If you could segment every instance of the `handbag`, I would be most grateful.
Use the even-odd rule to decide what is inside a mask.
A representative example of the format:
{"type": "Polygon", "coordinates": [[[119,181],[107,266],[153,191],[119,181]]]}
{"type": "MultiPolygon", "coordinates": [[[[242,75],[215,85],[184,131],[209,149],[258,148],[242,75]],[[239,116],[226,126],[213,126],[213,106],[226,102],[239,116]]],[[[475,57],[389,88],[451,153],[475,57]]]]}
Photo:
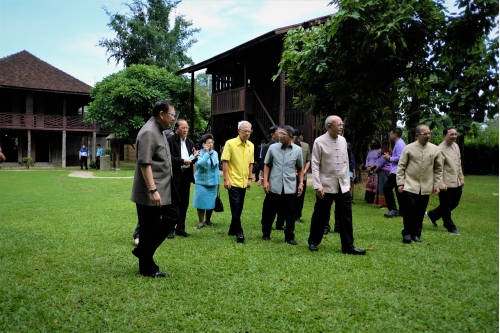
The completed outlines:
{"type": "Polygon", "coordinates": [[[223,204],[221,199],[220,196],[220,191],[218,187],[217,191],[217,195],[215,199],[215,204],[214,211],[217,212],[223,212],[224,210],[223,204]]]}

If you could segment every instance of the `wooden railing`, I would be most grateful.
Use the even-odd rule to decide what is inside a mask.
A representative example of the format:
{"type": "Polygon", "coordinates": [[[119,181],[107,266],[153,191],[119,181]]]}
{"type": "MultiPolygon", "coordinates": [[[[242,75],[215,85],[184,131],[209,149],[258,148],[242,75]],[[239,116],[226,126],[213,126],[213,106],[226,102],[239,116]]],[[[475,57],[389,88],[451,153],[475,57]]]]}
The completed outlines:
{"type": "Polygon", "coordinates": [[[245,109],[245,96],[244,87],[224,92],[218,93],[212,95],[212,115],[214,115],[244,111],[245,109]]]}
{"type": "Polygon", "coordinates": [[[72,131],[96,131],[96,125],[93,123],[88,123],[84,122],[82,117],[69,116],[69,117],[50,115],[44,115],[22,114],[16,113],[12,114],[8,113],[0,113],[0,128],[25,129],[63,130],[72,131]]]}

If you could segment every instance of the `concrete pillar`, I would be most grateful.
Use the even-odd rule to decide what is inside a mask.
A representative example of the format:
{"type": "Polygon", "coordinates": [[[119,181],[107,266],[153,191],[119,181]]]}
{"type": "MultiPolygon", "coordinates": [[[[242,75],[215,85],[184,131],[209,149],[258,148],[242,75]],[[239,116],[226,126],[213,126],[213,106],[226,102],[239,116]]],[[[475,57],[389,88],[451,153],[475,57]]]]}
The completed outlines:
{"type": "Polygon", "coordinates": [[[62,168],[65,168],[66,166],[66,148],[67,150],[66,143],[66,131],[63,131],[62,134],[62,168]]]}
{"type": "Polygon", "coordinates": [[[94,130],[92,140],[93,141],[92,146],[92,152],[93,160],[96,160],[96,133],[94,130]]]}
{"type": "Polygon", "coordinates": [[[27,140],[28,138],[27,147],[27,157],[31,157],[31,130],[27,130],[27,140]]]}

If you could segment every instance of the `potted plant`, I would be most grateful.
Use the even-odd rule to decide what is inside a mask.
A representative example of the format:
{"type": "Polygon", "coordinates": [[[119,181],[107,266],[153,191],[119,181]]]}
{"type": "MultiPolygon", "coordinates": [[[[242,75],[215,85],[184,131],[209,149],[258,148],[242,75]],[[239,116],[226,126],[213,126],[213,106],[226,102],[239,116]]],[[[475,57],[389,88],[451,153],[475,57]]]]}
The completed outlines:
{"type": "Polygon", "coordinates": [[[110,163],[111,157],[112,149],[108,147],[109,148],[104,148],[104,155],[101,156],[100,161],[100,169],[98,169],[102,171],[107,170],[111,170],[111,161],[110,163]]]}

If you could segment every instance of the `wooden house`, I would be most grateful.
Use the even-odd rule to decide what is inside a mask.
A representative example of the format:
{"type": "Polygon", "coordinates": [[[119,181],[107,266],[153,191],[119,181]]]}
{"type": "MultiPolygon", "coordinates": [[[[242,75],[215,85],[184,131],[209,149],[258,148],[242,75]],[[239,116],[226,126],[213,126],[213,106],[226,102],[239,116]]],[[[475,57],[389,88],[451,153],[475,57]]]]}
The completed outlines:
{"type": "Polygon", "coordinates": [[[84,116],[85,108],[91,100],[89,93],[91,87],[83,82],[50,65],[26,51],[23,51],[0,59],[0,145],[7,159],[5,166],[21,163],[23,157],[33,157],[36,166],[79,166],[78,155],[82,144],[88,145],[92,160],[95,155],[95,147],[98,142],[104,147],[108,145],[105,137],[111,133],[100,130],[97,124],[84,122],[84,116]]]}
{"type": "MultiPolygon", "coordinates": [[[[278,71],[278,67],[283,50],[283,38],[288,31],[299,26],[306,28],[322,24],[332,16],[328,15],[307,21],[302,23],[276,29],[211,58],[177,72],[178,75],[190,73],[193,82],[195,72],[206,69],[206,73],[212,76],[212,113],[210,130],[214,136],[218,151],[225,141],[237,136],[237,123],[241,120],[248,120],[253,126],[252,142],[257,145],[263,139],[270,140],[267,131],[273,125],[289,125],[304,132],[304,142],[312,144],[314,138],[323,133],[322,129],[316,128],[316,118],[305,114],[304,110],[294,108],[293,104],[294,90],[285,85],[285,73],[273,82],[272,78],[278,71]]],[[[194,96],[194,85],[192,85],[192,95],[194,96]]],[[[194,109],[194,97],[192,103],[194,109]]]]}

